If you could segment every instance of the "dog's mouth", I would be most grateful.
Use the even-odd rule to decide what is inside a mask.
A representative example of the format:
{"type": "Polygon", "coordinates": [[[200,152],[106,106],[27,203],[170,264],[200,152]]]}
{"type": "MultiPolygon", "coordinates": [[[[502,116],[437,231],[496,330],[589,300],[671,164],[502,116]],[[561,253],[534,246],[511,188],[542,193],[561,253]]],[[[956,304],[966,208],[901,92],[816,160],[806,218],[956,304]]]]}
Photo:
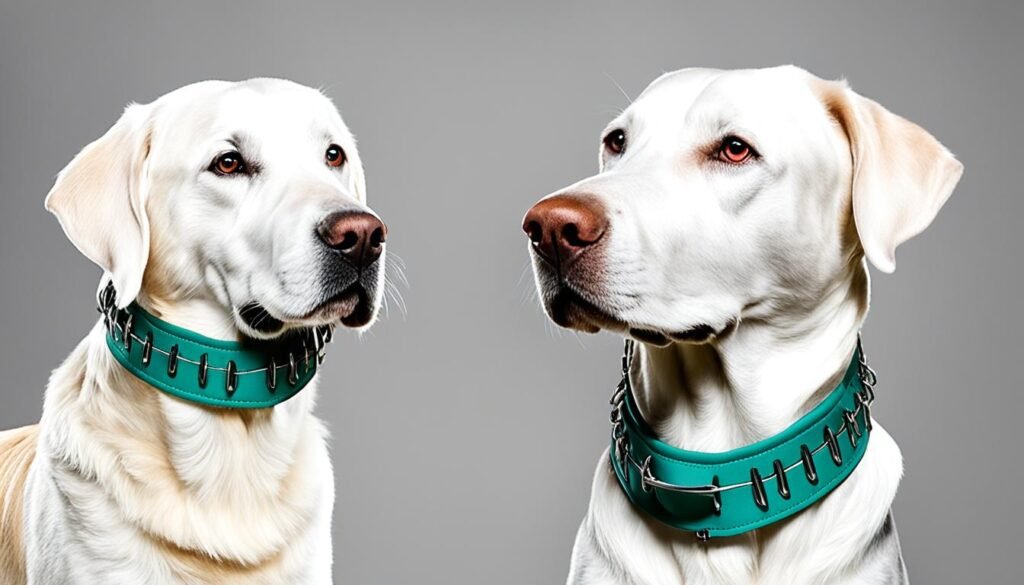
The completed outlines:
{"type": "Polygon", "coordinates": [[[365,287],[360,282],[356,282],[327,297],[305,314],[295,319],[283,319],[273,316],[260,302],[252,301],[242,306],[237,312],[240,319],[251,330],[263,336],[271,336],[281,332],[291,325],[300,327],[318,325],[340,321],[345,327],[356,328],[365,326],[372,320],[375,310],[375,304],[365,287]]]}
{"type": "Polygon", "coordinates": [[[364,326],[372,320],[374,313],[374,304],[365,287],[361,283],[356,282],[337,293],[333,294],[304,316],[305,320],[340,320],[343,325],[354,328],[364,326]]]}
{"type": "Polygon", "coordinates": [[[582,297],[579,293],[562,284],[551,297],[547,305],[548,313],[551,319],[559,326],[591,333],[596,333],[602,329],[613,331],[622,331],[628,329],[628,324],[618,318],[610,311],[582,297]]]}
{"type": "Polygon", "coordinates": [[[666,346],[674,342],[691,343],[695,344],[706,343],[723,333],[705,322],[680,330],[671,331],[658,329],[648,326],[631,324],[617,316],[615,312],[584,298],[576,291],[564,285],[560,285],[547,304],[548,314],[555,323],[563,327],[595,334],[601,330],[625,333],[638,341],[659,346],[666,346]]]}

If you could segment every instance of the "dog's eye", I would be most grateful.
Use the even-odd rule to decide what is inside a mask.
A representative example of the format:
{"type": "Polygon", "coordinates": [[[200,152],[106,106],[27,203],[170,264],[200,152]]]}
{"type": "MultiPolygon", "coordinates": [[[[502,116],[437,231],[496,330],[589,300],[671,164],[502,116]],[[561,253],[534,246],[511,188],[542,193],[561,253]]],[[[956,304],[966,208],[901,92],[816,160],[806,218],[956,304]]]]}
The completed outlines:
{"type": "Polygon", "coordinates": [[[752,147],[745,141],[735,136],[727,136],[722,142],[717,152],[718,159],[731,164],[740,164],[745,162],[756,154],[752,147]]]}
{"type": "Polygon", "coordinates": [[[343,149],[339,146],[335,144],[331,144],[326,150],[325,155],[326,164],[331,167],[341,167],[346,162],[347,157],[343,149]]]}
{"type": "Polygon", "coordinates": [[[209,170],[219,175],[232,175],[246,172],[247,166],[239,151],[232,151],[218,156],[210,165],[209,170]]]}
{"type": "Polygon", "coordinates": [[[616,129],[606,135],[603,140],[606,149],[611,153],[615,155],[619,155],[625,150],[626,142],[626,133],[621,129],[616,129]]]}

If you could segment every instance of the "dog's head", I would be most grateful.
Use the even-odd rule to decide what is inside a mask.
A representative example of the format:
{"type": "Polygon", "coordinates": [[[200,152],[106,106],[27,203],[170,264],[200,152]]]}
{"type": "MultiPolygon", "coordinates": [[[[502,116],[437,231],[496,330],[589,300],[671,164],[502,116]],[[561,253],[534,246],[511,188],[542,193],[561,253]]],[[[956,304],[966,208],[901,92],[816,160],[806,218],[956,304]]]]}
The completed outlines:
{"type": "Polygon", "coordinates": [[[760,70],[728,71],[693,69],[668,74],[659,79],[605,129],[601,147],[601,172],[544,198],[527,212],[523,227],[529,237],[536,279],[547,314],[559,325],[584,331],[617,330],[656,344],[708,341],[742,318],[769,318],[780,310],[816,303],[841,276],[862,265],[864,255],[881,271],[892,272],[896,247],[928,226],[960,178],[963,166],[926,131],[850,90],[844,82],[825,82],[794,66],[760,70]]]}
{"type": "Polygon", "coordinates": [[[376,317],[382,294],[386,227],[367,206],[363,170],[353,137],[329,100],[318,91],[284,80],[256,79],[237,83],[213,81],[186,86],[145,105],[130,105],[109,132],[88,146],[61,172],[45,203],[55,213],[68,237],[83,254],[103,268],[116,289],[118,305],[123,307],[141,295],[163,304],[205,296],[230,312],[239,331],[253,337],[272,337],[289,329],[337,322],[356,328],[367,327],[376,317]]]}

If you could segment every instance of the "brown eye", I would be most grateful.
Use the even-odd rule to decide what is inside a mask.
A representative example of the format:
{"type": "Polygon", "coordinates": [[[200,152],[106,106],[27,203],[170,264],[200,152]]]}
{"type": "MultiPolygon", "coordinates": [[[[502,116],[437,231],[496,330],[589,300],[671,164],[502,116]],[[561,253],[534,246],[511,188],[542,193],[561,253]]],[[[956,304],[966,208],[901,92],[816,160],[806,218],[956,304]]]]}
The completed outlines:
{"type": "Polygon", "coordinates": [[[214,160],[210,167],[210,170],[220,175],[231,175],[245,172],[246,168],[245,162],[241,155],[236,151],[232,151],[221,155],[214,160]]]}
{"type": "Polygon", "coordinates": [[[325,159],[328,166],[333,167],[341,167],[346,162],[347,157],[343,149],[339,146],[335,144],[331,144],[327,149],[325,153],[325,159]]]}
{"type": "Polygon", "coordinates": [[[755,154],[752,148],[743,140],[735,136],[727,136],[722,142],[719,148],[717,156],[722,161],[733,164],[740,164],[745,162],[755,154]]]}
{"type": "Polygon", "coordinates": [[[626,136],[624,131],[620,129],[616,129],[607,134],[603,140],[606,149],[614,155],[619,155],[624,151],[626,144],[626,136]]]}

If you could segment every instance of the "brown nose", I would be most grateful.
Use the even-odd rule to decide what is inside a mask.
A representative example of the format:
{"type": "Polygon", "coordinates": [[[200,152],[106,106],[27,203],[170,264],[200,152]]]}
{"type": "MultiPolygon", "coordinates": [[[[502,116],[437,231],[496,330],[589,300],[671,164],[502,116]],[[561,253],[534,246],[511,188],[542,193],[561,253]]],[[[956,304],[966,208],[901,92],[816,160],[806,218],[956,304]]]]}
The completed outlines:
{"type": "Polygon", "coordinates": [[[356,268],[363,268],[370,265],[380,257],[386,237],[387,229],[383,222],[373,214],[360,211],[339,211],[328,215],[317,225],[317,232],[321,240],[329,247],[337,251],[356,268]]]}
{"type": "Polygon", "coordinates": [[[558,195],[541,201],[532,207],[524,218],[523,229],[529,237],[534,247],[542,257],[557,264],[566,265],[582,252],[587,247],[599,241],[609,226],[604,209],[594,197],[575,195],[558,195]]]}

